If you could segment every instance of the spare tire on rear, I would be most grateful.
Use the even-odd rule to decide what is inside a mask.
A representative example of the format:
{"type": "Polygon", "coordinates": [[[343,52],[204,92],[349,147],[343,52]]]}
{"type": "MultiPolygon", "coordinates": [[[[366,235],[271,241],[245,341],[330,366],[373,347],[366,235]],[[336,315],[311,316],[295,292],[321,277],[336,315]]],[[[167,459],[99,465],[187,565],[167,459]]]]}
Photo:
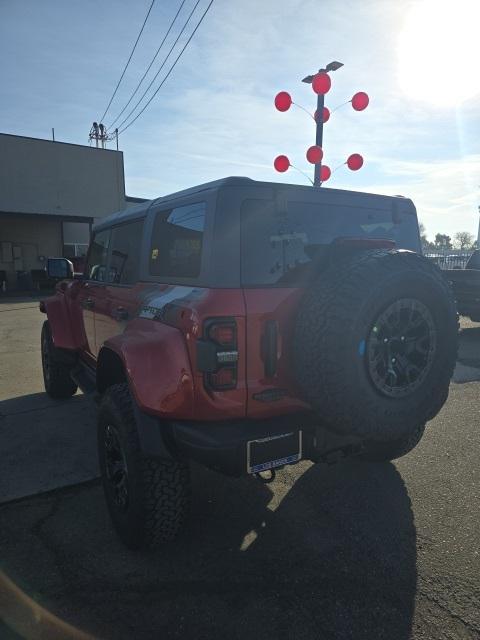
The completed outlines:
{"type": "Polygon", "coordinates": [[[412,252],[392,250],[369,250],[351,255],[346,259],[336,261],[318,276],[301,301],[295,327],[294,344],[294,371],[301,392],[306,400],[318,414],[325,426],[333,431],[371,440],[386,441],[401,437],[415,425],[422,424],[436,415],[447,399],[450,379],[455,365],[457,349],[458,318],[451,290],[438,268],[425,258],[412,252]]]}

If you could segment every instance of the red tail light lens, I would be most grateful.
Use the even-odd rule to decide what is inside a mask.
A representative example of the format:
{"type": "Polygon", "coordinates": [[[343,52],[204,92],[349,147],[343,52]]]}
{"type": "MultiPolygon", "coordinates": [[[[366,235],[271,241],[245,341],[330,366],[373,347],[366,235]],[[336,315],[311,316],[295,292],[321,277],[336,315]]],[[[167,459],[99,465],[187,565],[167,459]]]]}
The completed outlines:
{"type": "Polygon", "coordinates": [[[208,383],[211,388],[218,390],[227,389],[231,389],[235,387],[237,382],[236,377],[236,367],[225,367],[216,372],[208,374],[208,383]]]}
{"type": "Polygon", "coordinates": [[[213,318],[206,321],[204,327],[203,338],[197,341],[197,368],[204,373],[204,384],[207,389],[220,391],[234,389],[237,384],[238,351],[237,346],[237,329],[235,320],[228,318],[213,318]]]}
{"type": "Polygon", "coordinates": [[[213,340],[219,344],[223,346],[234,346],[236,342],[236,325],[233,323],[223,323],[219,324],[213,324],[209,327],[208,332],[209,338],[213,340]]]}

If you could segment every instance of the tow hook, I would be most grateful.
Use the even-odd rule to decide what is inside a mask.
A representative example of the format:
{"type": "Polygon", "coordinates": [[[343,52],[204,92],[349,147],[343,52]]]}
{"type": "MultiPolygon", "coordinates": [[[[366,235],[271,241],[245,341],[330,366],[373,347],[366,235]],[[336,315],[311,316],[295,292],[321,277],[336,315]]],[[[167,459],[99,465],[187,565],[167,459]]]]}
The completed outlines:
{"type": "Polygon", "coordinates": [[[276,476],[275,469],[269,469],[271,470],[259,472],[254,474],[257,479],[263,484],[269,484],[273,482],[274,481],[276,476]],[[271,474],[267,476],[268,473],[271,474]]]}

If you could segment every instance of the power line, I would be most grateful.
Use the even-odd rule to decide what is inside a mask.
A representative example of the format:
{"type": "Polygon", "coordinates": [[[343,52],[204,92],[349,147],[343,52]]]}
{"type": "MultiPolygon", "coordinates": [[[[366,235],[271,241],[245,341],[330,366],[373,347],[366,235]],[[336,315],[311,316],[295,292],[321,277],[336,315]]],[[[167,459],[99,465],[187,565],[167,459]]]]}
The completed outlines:
{"type": "Polygon", "coordinates": [[[99,120],[101,123],[104,119],[116,94],[122,80],[131,60],[140,38],[142,34],[147,21],[154,4],[156,0],[152,0],[151,4],[149,8],[140,31],[135,42],[132,50],[125,66],[119,80],[113,93],[103,115],[99,120]]]}
{"type": "MultiPolygon", "coordinates": [[[[180,58],[192,39],[198,29],[203,21],[211,6],[214,0],[210,0],[210,1],[192,33],[188,39],[162,81],[153,94],[141,110],[130,123],[127,124],[118,134],[122,133],[125,131],[136,121],[149,105],[155,97],[159,91],[170,75],[180,58]]],[[[127,120],[129,116],[123,121],[127,120]]]]}
{"type": "Polygon", "coordinates": [[[142,84],[146,76],[150,70],[158,55],[163,46],[181,11],[186,1],[187,0],[182,0],[179,8],[176,14],[171,22],[169,27],[162,41],[141,79],[130,97],[128,101],[120,112],[117,116],[112,122],[107,129],[111,129],[113,126],[119,119],[125,111],[129,105],[136,94],[138,90],[142,84]]]}
{"type": "Polygon", "coordinates": [[[119,130],[123,126],[134,113],[137,108],[141,103],[152,86],[168,60],[178,42],[188,25],[201,0],[196,0],[196,1],[182,28],[176,38],[169,50],[162,63],[155,75],[142,95],[135,105],[128,114],[118,126],[119,130]]]}

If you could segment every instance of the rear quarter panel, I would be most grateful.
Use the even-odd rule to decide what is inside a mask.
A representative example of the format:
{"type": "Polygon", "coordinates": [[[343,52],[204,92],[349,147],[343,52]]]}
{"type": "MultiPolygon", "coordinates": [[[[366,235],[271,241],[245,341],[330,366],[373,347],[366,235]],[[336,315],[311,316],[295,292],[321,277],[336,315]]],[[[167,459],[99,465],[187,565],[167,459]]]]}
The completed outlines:
{"type": "Polygon", "coordinates": [[[143,411],[165,418],[201,420],[221,420],[246,416],[245,309],[242,291],[159,284],[155,285],[145,285],[136,317],[129,322],[121,333],[105,342],[104,346],[116,352],[123,362],[132,391],[139,406],[143,411]],[[205,319],[228,316],[235,319],[237,326],[237,337],[240,355],[238,366],[238,384],[236,389],[214,393],[206,389],[202,372],[197,369],[197,341],[202,335],[205,319]]]}

